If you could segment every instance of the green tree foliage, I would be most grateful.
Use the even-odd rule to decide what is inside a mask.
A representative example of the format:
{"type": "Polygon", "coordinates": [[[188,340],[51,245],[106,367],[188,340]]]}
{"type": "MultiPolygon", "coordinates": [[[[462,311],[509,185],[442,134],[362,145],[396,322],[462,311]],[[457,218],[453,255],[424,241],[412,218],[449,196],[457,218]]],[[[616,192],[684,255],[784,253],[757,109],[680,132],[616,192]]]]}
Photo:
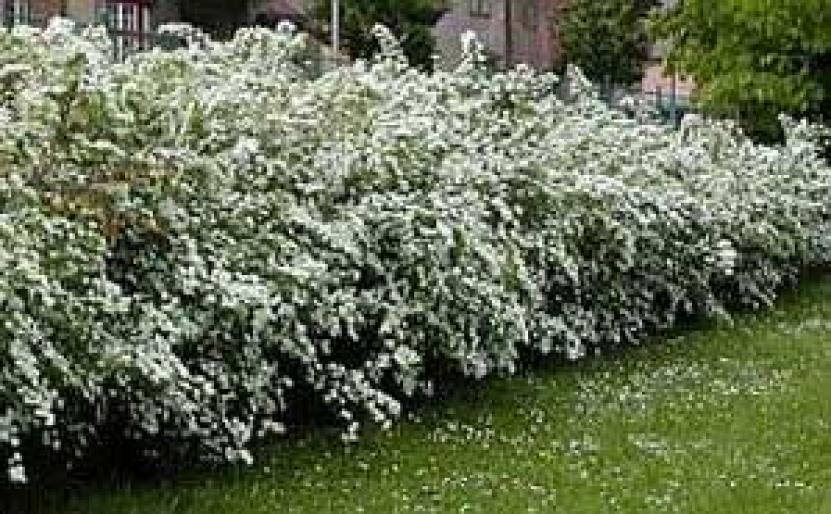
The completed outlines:
{"type": "Polygon", "coordinates": [[[774,141],[781,139],[781,130],[777,118],[780,113],[827,121],[831,115],[831,4],[826,0],[686,0],[657,18],[654,25],[656,35],[670,43],[668,63],[692,77],[698,85],[697,97],[701,105],[714,114],[737,118],[749,135],[761,140],[774,141]]]}
{"type": "Polygon", "coordinates": [[[564,49],[567,63],[579,65],[588,78],[598,83],[624,84],[628,85],[640,79],[642,75],[642,65],[648,55],[649,43],[645,21],[646,16],[657,2],[653,0],[575,0],[565,8],[562,29],[564,49]]]}
{"type": "MultiPolygon", "coordinates": [[[[435,41],[430,30],[440,15],[442,2],[438,0],[350,0],[341,2],[341,34],[344,50],[351,58],[369,58],[380,49],[371,29],[377,24],[385,25],[400,39],[405,54],[412,64],[422,69],[430,69],[433,63],[432,58],[435,52],[435,41]]],[[[316,0],[314,12],[315,17],[325,26],[324,32],[328,37],[330,28],[331,0],[316,0]]]]}

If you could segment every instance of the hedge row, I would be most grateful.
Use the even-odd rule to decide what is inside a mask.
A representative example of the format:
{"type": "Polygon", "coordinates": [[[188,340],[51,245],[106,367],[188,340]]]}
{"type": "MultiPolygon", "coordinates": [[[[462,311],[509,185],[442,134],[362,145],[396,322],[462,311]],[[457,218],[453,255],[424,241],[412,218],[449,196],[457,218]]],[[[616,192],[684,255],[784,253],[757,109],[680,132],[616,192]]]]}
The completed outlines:
{"type": "Polygon", "coordinates": [[[219,43],[176,27],[191,43],[178,51],[141,53],[122,63],[110,62],[110,40],[97,28],[78,35],[69,22],[57,20],[47,30],[18,29],[0,34],[0,452],[12,482],[26,481],[28,454],[39,448],[71,461],[113,430],[147,449],[196,447],[209,458],[248,461],[251,441],[282,430],[299,403],[321,405],[344,424],[344,438],[354,438],[363,420],[388,424],[400,414],[402,398],[431,392],[436,367],[455,369],[477,378],[515,371],[522,356],[563,355],[574,360],[607,344],[631,343],[686,316],[716,316],[733,307],[763,307],[804,268],[827,264],[831,255],[831,169],[816,155],[811,126],[788,121],[789,144],[775,148],[753,145],[729,125],[688,118],[680,131],[606,107],[576,75],[566,103],[554,77],[519,69],[494,76],[483,69],[476,42],[467,37],[465,60],[456,70],[426,75],[406,66],[394,40],[379,28],[382,56],[315,77],[304,60],[305,38],[289,29],[240,31],[232,41],[219,43]]]}

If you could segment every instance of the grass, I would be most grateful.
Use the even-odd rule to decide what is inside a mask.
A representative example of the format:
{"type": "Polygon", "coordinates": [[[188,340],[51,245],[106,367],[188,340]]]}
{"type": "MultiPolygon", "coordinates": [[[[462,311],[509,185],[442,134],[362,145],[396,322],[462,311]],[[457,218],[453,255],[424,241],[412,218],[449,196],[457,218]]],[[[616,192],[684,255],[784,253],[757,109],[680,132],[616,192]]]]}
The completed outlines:
{"type": "Polygon", "coordinates": [[[480,386],[464,387],[447,400],[429,405],[391,431],[372,434],[348,448],[321,434],[312,434],[298,441],[280,443],[263,454],[254,469],[208,474],[196,473],[166,485],[137,484],[72,494],[44,493],[32,508],[46,512],[104,514],[244,514],[290,512],[485,512],[646,513],[650,512],[719,513],[831,513],[831,280],[818,280],[781,301],[772,312],[741,316],[733,326],[703,328],[617,355],[591,359],[578,364],[537,370],[527,376],[494,380],[480,386]]]}

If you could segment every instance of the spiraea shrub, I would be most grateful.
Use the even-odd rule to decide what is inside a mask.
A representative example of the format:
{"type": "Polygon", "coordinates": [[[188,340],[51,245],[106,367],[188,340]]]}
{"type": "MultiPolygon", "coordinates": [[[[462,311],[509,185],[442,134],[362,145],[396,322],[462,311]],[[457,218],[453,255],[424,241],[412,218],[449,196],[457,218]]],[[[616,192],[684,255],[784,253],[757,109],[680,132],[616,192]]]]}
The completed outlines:
{"type": "Polygon", "coordinates": [[[430,393],[443,368],[478,378],[514,371],[526,356],[561,355],[573,360],[607,345],[631,343],[684,317],[724,315],[730,308],[767,306],[781,286],[807,268],[827,264],[831,255],[831,172],[812,141],[816,128],[784,119],[790,140],[782,147],[755,146],[731,126],[688,117],[680,131],[606,107],[576,75],[566,96],[555,77],[518,69],[497,75],[486,70],[475,40],[465,40],[466,57],[457,69],[426,74],[408,66],[388,32],[377,30],[384,52],[376,59],[316,75],[307,61],[306,39],[290,28],[241,30],[231,42],[214,42],[188,27],[168,27],[187,43],[177,50],[139,53],[120,63],[110,59],[111,43],[100,29],[79,30],[58,19],[43,31],[20,28],[0,33],[0,452],[12,483],[32,476],[31,452],[45,452],[71,463],[114,431],[151,453],[161,448],[194,448],[210,459],[248,462],[251,441],[282,431],[296,408],[311,405],[342,423],[345,439],[355,438],[361,422],[389,423],[400,414],[402,398],[430,393]]]}

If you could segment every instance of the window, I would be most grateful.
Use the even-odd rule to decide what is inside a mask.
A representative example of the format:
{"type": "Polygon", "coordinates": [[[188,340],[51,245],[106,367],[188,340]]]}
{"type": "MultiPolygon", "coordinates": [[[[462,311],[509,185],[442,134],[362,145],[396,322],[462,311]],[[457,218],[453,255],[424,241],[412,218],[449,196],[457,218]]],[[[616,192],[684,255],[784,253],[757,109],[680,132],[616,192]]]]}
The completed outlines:
{"type": "Polygon", "coordinates": [[[116,58],[122,59],[131,53],[148,47],[151,30],[151,6],[149,0],[108,0],[106,15],[107,25],[113,36],[116,58]]]}
{"type": "Polygon", "coordinates": [[[489,17],[491,14],[491,0],[470,0],[470,12],[471,16],[484,17],[489,17]]]}
{"type": "Polygon", "coordinates": [[[6,7],[5,18],[9,24],[14,25],[32,24],[33,20],[30,0],[9,0],[5,3],[6,7]]]}

